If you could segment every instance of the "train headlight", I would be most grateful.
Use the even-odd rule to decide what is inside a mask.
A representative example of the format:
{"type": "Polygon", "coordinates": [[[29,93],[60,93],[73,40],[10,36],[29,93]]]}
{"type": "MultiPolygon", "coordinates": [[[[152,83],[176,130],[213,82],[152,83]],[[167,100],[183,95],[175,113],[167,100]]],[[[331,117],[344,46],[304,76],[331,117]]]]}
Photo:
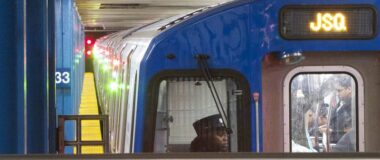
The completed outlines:
{"type": "Polygon", "coordinates": [[[278,55],[279,59],[285,64],[287,65],[291,65],[299,63],[305,59],[305,55],[304,57],[302,51],[290,51],[292,52],[286,51],[281,51],[283,52],[279,52],[278,55]]]}

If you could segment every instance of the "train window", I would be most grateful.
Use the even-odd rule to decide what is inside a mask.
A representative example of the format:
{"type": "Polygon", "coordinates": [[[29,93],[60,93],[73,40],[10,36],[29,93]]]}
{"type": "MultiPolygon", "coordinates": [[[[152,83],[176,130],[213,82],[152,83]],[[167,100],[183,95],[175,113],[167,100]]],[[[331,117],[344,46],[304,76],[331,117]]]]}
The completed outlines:
{"type": "Polygon", "coordinates": [[[354,152],[358,151],[357,126],[357,90],[356,79],[349,74],[345,73],[301,73],[294,76],[290,82],[290,140],[291,152],[354,152]]]}
{"type": "MultiPolygon", "coordinates": [[[[226,122],[224,123],[212,96],[206,81],[198,77],[184,77],[182,78],[169,78],[164,80],[159,83],[158,93],[158,99],[156,113],[156,122],[155,122],[153,151],[158,152],[236,152],[242,149],[241,141],[244,141],[243,135],[247,135],[246,131],[237,128],[243,128],[245,122],[241,122],[242,114],[242,91],[238,89],[238,83],[230,78],[222,78],[220,77],[213,81],[221,101],[222,107],[226,114],[226,122]]],[[[245,129],[249,130],[249,126],[245,129]]],[[[249,139],[244,140],[249,141],[249,139]]]]}

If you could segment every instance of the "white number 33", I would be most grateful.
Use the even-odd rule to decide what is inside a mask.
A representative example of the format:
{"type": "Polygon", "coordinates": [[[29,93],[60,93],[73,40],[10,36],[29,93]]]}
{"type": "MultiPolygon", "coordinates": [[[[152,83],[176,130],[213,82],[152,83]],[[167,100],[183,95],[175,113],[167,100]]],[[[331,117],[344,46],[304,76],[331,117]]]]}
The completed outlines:
{"type": "Polygon", "coordinates": [[[69,72],[65,72],[61,73],[62,72],[56,72],[55,74],[56,80],[56,84],[58,84],[62,83],[66,84],[70,83],[70,74],[69,72]]]}

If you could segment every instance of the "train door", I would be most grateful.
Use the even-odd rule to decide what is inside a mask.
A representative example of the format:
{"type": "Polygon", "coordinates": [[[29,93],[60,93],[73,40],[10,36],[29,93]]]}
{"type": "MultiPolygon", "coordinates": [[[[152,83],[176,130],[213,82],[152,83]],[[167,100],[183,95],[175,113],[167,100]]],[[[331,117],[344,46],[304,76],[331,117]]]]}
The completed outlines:
{"type": "Polygon", "coordinates": [[[340,66],[309,66],[305,67],[299,67],[294,69],[288,73],[284,81],[284,130],[284,152],[355,152],[364,150],[364,143],[363,134],[357,134],[357,131],[363,131],[363,112],[364,105],[360,105],[363,100],[363,86],[363,81],[361,75],[354,69],[350,67],[340,66]]]}
{"type": "Polygon", "coordinates": [[[222,106],[221,110],[225,110],[226,120],[222,118],[221,114],[223,114],[219,109],[214,100],[215,96],[211,94],[206,80],[199,74],[193,74],[199,72],[194,72],[180,76],[175,74],[173,71],[171,76],[165,75],[165,78],[156,81],[152,87],[157,88],[157,95],[153,100],[154,105],[148,105],[154,107],[148,108],[147,115],[148,121],[145,126],[147,131],[144,139],[150,140],[143,144],[146,151],[161,152],[209,152],[228,151],[232,152],[245,151],[249,151],[250,147],[250,110],[248,99],[248,91],[247,83],[239,77],[218,76],[214,77],[212,80],[222,106]],[[219,146],[213,140],[212,133],[225,138],[223,144],[219,146]],[[153,117],[156,119],[149,119],[148,117],[153,117]],[[211,136],[203,136],[208,133],[211,136]],[[225,130],[226,126],[230,131],[225,130]]]}
{"type": "Polygon", "coordinates": [[[375,114],[380,112],[378,105],[379,101],[378,96],[380,92],[380,75],[372,73],[380,73],[380,69],[379,64],[380,54],[375,52],[336,52],[334,53],[324,52],[322,53],[305,53],[305,60],[297,64],[287,65],[281,62],[273,55],[268,55],[263,63],[263,126],[272,126],[263,128],[263,136],[264,152],[371,152],[379,150],[379,136],[374,135],[380,133],[379,127],[373,127],[380,117],[375,114]]]}

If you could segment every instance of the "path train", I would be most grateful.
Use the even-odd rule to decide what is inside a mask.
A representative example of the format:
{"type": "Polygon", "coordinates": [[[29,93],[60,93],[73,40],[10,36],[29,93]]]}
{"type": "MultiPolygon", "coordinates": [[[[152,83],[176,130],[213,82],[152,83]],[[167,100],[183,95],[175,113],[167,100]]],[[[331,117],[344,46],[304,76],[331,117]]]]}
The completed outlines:
{"type": "Polygon", "coordinates": [[[98,97],[102,112],[110,116],[110,144],[111,152],[120,153],[156,152],[190,152],[190,144],[197,135],[193,127],[194,122],[210,115],[219,114],[226,126],[233,131],[228,136],[228,151],[236,152],[380,152],[379,102],[380,88],[380,56],[379,15],[380,0],[332,0],[326,1],[304,0],[267,0],[263,1],[249,0],[239,0],[199,9],[190,13],[165,19],[140,27],[107,35],[97,40],[94,47],[94,70],[98,97]]]}

